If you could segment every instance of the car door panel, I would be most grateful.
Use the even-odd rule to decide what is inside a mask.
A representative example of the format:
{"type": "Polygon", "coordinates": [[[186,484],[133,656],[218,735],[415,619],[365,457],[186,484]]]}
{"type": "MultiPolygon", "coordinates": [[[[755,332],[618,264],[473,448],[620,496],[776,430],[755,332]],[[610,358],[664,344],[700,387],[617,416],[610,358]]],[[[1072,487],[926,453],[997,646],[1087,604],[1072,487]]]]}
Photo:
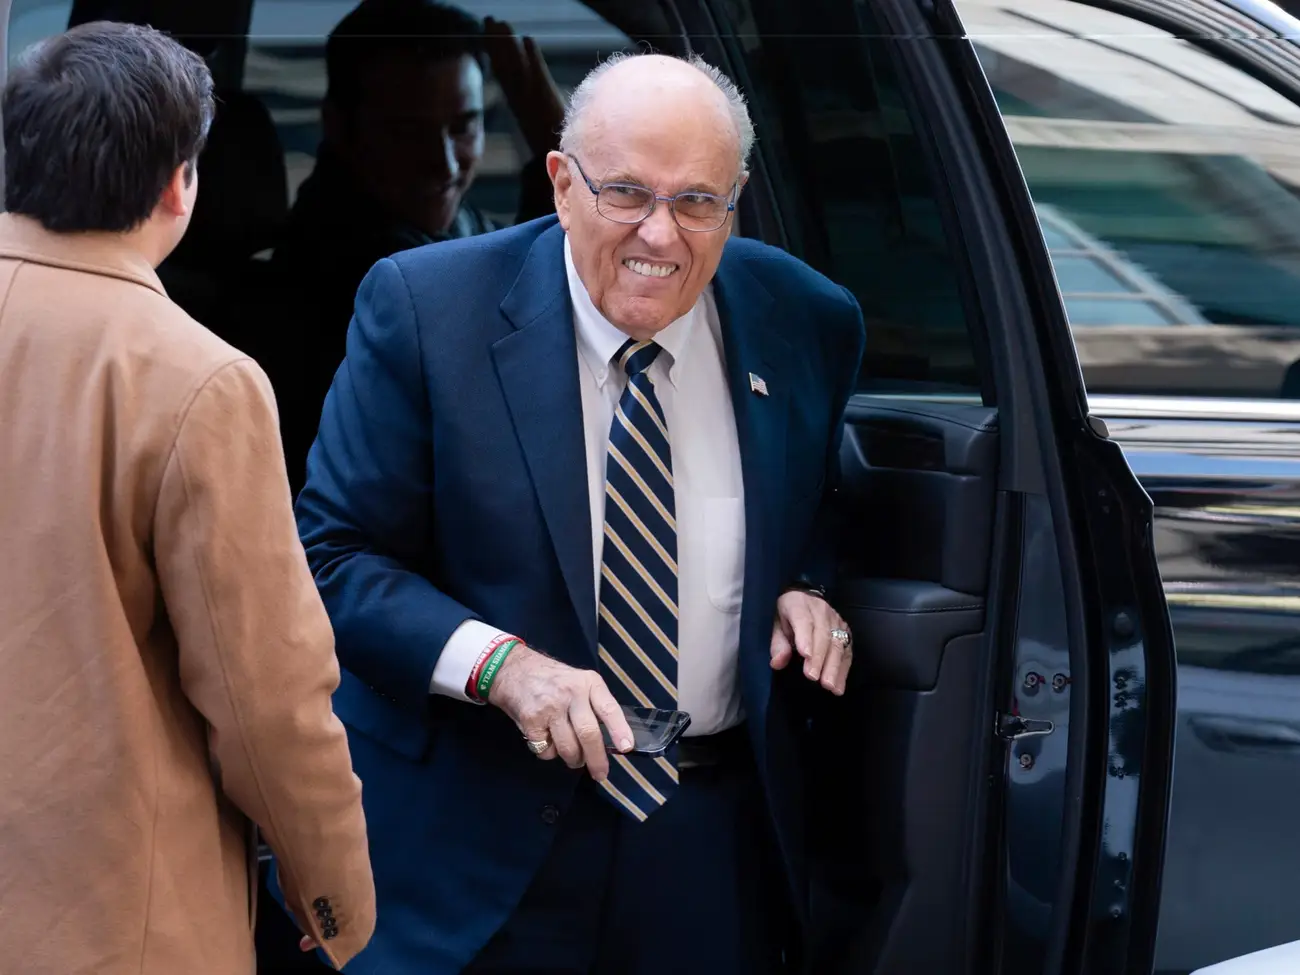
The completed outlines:
{"type": "Polygon", "coordinates": [[[846,414],[846,435],[840,452],[843,472],[842,496],[858,511],[887,513],[882,518],[857,518],[845,527],[859,572],[928,581],[960,593],[981,595],[986,592],[997,467],[1000,451],[996,408],[959,404],[896,404],[865,397],[850,404],[846,414]]]}
{"type": "Polygon", "coordinates": [[[942,910],[970,879],[969,834],[953,825],[980,820],[978,791],[971,788],[971,771],[982,766],[986,742],[977,732],[981,699],[971,691],[981,685],[987,671],[986,598],[999,450],[995,408],[897,403],[863,396],[849,406],[841,452],[842,481],[838,501],[843,514],[845,545],[833,601],[856,637],[853,687],[821,720],[817,740],[842,742],[842,750],[813,749],[814,817],[828,827],[827,836],[854,837],[847,849],[827,850],[814,891],[815,911],[823,924],[815,970],[888,975],[917,971],[958,972],[970,964],[968,920],[961,912],[942,910]],[[845,754],[852,756],[854,776],[845,776],[845,754]]]}
{"type": "Polygon", "coordinates": [[[936,687],[943,658],[951,641],[983,632],[985,608],[982,599],[929,582],[897,579],[847,579],[836,586],[836,606],[857,637],[857,667],[864,668],[867,679],[884,686],[911,691],[930,691],[936,687]]]}
{"type": "Polygon", "coordinates": [[[951,640],[983,631],[999,446],[996,409],[961,405],[936,407],[932,413],[904,404],[890,405],[864,396],[849,405],[841,454],[840,506],[853,513],[842,529],[849,555],[837,591],[837,606],[860,636],[860,662],[875,681],[904,690],[930,690],[936,686],[944,651],[951,640]]]}
{"type": "MultiPolygon", "coordinates": [[[[812,972],[851,975],[912,975],[916,972],[959,973],[978,970],[969,915],[950,906],[962,898],[979,866],[970,856],[970,833],[983,823],[979,792],[971,788],[972,773],[984,767],[985,741],[971,730],[981,724],[979,688],[986,672],[983,634],[977,632],[918,649],[937,666],[930,688],[908,686],[928,682],[886,675],[867,648],[866,677],[823,719],[820,740],[837,742],[837,749],[821,748],[810,755],[810,817],[817,825],[809,840],[816,870],[811,897],[814,920],[812,972]]],[[[901,636],[904,646],[917,647],[914,633],[901,636]]]]}

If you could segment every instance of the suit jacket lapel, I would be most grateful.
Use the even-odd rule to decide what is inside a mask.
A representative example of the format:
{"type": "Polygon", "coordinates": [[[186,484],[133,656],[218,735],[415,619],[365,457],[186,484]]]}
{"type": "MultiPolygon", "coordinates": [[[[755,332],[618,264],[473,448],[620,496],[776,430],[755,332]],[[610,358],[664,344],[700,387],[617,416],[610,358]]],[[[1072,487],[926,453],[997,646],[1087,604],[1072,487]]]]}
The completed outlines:
{"type": "Polygon", "coordinates": [[[781,502],[785,477],[786,439],[790,389],[784,365],[793,353],[787,341],[777,333],[771,320],[773,301],[764,286],[744,265],[724,254],[714,284],[738,436],[745,497],[745,534],[744,598],[741,619],[741,678],[748,712],[756,717],[765,713],[770,687],[769,647],[772,621],[770,611],[779,582],[773,573],[781,502]]]}
{"type": "Polygon", "coordinates": [[[584,432],[575,334],[563,260],[563,231],[557,224],[535,240],[516,282],[501,304],[501,311],[517,329],[493,344],[492,352],[498,376],[558,560],[563,578],[591,653],[596,654],[596,613],[591,542],[591,519],[587,483],[584,432]]]}

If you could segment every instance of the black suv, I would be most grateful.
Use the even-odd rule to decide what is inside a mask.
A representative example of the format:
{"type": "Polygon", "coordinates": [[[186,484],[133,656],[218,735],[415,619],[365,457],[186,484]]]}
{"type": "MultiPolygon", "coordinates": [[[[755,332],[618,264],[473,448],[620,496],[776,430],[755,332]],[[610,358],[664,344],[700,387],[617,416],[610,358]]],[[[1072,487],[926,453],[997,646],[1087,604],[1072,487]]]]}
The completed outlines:
{"type": "MultiPolygon", "coordinates": [[[[749,97],[760,140],[735,231],[784,247],[854,291],[867,317],[868,347],[842,448],[844,535],[838,605],[858,634],[857,686],[808,731],[814,894],[809,966],[818,975],[1185,973],[1226,958],[1300,938],[1300,787],[1300,476],[1300,85],[1300,23],[1260,0],[461,0],[473,14],[498,16],[539,40],[558,83],[571,87],[601,56],[625,47],[699,53],[734,76],[749,97]]],[[[279,320],[295,303],[268,261],[320,138],[324,37],[356,0],[1,0],[10,54],[67,24],[108,17],[167,28],[208,58],[223,96],[192,232],[161,272],[172,294],[213,330],[270,361],[282,404],[297,396],[292,365],[312,341],[279,320]]],[[[518,197],[523,141],[491,86],[486,157],[469,197],[476,209],[508,223],[518,197]]],[[[295,950],[291,926],[264,894],[258,940],[262,972],[322,970],[295,950]]]]}

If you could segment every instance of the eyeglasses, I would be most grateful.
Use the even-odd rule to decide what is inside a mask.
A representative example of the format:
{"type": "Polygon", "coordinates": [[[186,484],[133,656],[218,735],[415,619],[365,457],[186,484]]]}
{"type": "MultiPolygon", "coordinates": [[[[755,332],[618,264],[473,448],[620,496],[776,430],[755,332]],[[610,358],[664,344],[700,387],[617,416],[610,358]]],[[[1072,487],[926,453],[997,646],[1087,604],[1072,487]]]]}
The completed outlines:
{"type": "Polygon", "coordinates": [[[637,224],[649,218],[659,201],[667,203],[676,223],[684,230],[695,232],[706,232],[720,229],[734,209],[739,187],[738,183],[729,195],[724,196],[698,191],[687,191],[671,196],[663,196],[642,185],[625,182],[594,183],[586,174],[578,160],[571,154],[566,154],[573,162],[589,189],[595,197],[597,213],[610,221],[622,224],[637,224]]]}

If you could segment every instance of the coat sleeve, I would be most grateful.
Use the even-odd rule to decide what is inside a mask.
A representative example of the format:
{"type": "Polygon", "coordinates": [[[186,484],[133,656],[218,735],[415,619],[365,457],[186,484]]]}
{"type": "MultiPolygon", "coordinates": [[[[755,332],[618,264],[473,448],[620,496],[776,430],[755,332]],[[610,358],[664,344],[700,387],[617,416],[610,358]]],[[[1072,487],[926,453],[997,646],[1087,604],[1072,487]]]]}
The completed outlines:
{"type": "Polygon", "coordinates": [[[423,377],[419,333],[413,299],[403,274],[391,259],[377,263],[359,287],[346,355],[325,402],[316,441],[309,455],[307,481],[296,505],[299,530],[318,586],[334,625],[340,662],[351,674],[405,708],[420,711],[426,708],[435,666],[445,645],[463,622],[478,617],[432,584],[428,553],[433,550],[433,422],[423,377]]]}
{"type": "Polygon", "coordinates": [[[865,343],[865,332],[862,313],[858,303],[850,291],[841,288],[845,301],[835,309],[840,327],[832,333],[825,360],[835,364],[835,373],[829,377],[832,400],[832,427],[828,440],[825,487],[796,579],[791,581],[809,582],[830,589],[835,582],[836,556],[836,540],[840,535],[838,528],[837,492],[841,478],[840,451],[844,433],[844,418],[848,403],[855,390],[865,343]]]}
{"type": "Polygon", "coordinates": [[[306,563],[294,523],[272,391],[263,371],[243,357],[217,369],[194,395],[183,417],[163,476],[155,516],[153,548],[165,606],[178,643],[180,681],[187,696],[209,725],[209,749],[220,788],[260,829],[279,860],[288,904],[301,924],[339,967],[364,947],[375,928],[375,897],[358,779],[353,772],[344,728],[331,709],[331,695],[340,681],[330,624],[306,563]]]}

